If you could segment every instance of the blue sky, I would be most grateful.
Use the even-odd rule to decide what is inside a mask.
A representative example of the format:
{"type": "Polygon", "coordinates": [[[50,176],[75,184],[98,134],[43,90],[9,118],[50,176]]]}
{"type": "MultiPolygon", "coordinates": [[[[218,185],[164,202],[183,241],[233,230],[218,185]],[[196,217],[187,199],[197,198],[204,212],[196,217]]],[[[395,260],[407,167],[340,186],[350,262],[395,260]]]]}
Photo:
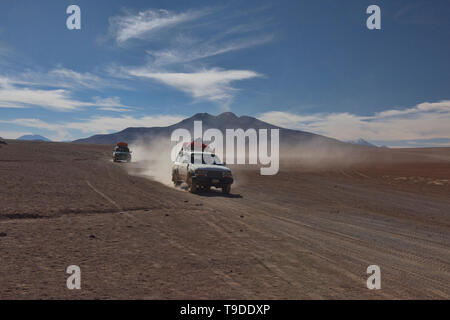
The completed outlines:
{"type": "Polygon", "coordinates": [[[344,140],[363,138],[372,142],[392,146],[450,146],[450,3],[445,0],[424,1],[402,0],[392,1],[336,0],[294,1],[84,1],[33,1],[18,0],[0,2],[0,136],[12,138],[31,133],[40,134],[57,141],[70,140],[95,134],[119,131],[129,126],[169,125],[198,112],[219,113],[229,110],[239,115],[250,115],[278,125],[322,134],[344,140]],[[381,30],[367,30],[366,25],[366,7],[376,3],[381,9],[381,30]],[[81,9],[81,30],[68,30],[66,26],[66,7],[76,3],[81,9]]]}

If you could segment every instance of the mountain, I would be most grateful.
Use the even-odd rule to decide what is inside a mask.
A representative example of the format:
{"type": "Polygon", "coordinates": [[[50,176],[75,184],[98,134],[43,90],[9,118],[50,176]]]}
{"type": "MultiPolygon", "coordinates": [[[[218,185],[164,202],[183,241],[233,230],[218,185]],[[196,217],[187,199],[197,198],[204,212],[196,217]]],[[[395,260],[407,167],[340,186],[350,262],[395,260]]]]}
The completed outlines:
{"type": "Polygon", "coordinates": [[[40,135],[24,135],[16,139],[19,140],[36,141],[45,141],[50,142],[51,140],[47,138],[40,135]]]}
{"type": "Polygon", "coordinates": [[[357,140],[347,141],[347,143],[358,145],[370,147],[377,147],[376,145],[372,144],[365,140],[361,138],[360,138],[357,140]]]}
{"type": "Polygon", "coordinates": [[[236,129],[240,128],[246,130],[251,128],[256,129],[280,129],[280,141],[286,143],[307,141],[314,138],[324,142],[335,144],[345,144],[337,140],[307,132],[282,128],[262,121],[250,116],[237,116],[229,111],[216,116],[205,113],[199,113],[189,118],[183,120],[173,125],[165,127],[130,127],[116,133],[95,135],[88,138],[72,141],[76,143],[107,144],[115,144],[119,141],[124,141],[131,142],[138,139],[149,140],[157,138],[170,138],[171,133],[176,129],[183,128],[189,130],[192,134],[194,125],[194,121],[202,121],[203,132],[210,128],[215,128],[220,130],[225,135],[225,129],[236,129]]]}

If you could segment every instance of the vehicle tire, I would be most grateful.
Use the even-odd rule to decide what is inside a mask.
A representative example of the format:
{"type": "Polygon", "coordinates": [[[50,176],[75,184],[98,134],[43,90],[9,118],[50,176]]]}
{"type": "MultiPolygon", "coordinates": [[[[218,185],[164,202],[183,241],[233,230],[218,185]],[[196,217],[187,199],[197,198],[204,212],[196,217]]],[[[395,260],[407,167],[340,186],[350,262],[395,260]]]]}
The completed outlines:
{"type": "Polygon", "coordinates": [[[222,188],[222,193],[225,194],[230,194],[231,188],[231,184],[225,184],[227,185],[223,185],[222,188]]]}
{"type": "Polygon", "coordinates": [[[180,181],[179,183],[178,178],[175,172],[176,171],[172,171],[172,182],[173,182],[175,187],[179,186],[180,185],[180,181]]]}
{"type": "Polygon", "coordinates": [[[192,193],[197,193],[198,189],[197,183],[195,183],[191,178],[189,186],[189,192],[192,193]]]}

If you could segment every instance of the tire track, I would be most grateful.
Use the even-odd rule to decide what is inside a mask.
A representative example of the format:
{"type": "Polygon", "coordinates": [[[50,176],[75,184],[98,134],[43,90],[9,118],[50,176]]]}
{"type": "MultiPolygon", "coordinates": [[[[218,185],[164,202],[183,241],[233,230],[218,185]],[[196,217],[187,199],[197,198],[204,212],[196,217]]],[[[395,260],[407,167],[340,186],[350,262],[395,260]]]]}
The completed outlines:
{"type": "MultiPolygon", "coordinates": [[[[445,293],[450,291],[448,286],[440,280],[436,279],[427,275],[423,272],[419,273],[415,271],[404,269],[409,260],[417,268],[424,268],[430,261],[435,268],[442,273],[447,273],[448,267],[444,263],[408,252],[401,251],[377,244],[361,240],[336,231],[323,229],[316,226],[265,212],[265,211],[250,207],[236,208],[232,208],[250,214],[257,220],[261,220],[261,215],[265,217],[268,225],[273,225],[273,219],[279,220],[280,222],[305,228],[314,232],[310,235],[315,243],[304,238],[300,238],[288,232],[286,228],[280,227],[276,229],[286,236],[303,243],[307,242],[310,248],[317,248],[315,251],[310,251],[311,254],[327,261],[327,266],[331,268],[342,261],[328,258],[318,252],[317,247],[317,241],[326,243],[326,247],[321,247],[321,250],[325,250],[326,255],[333,257],[338,252],[346,252],[347,257],[351,257],[363,265],[372,259],[362,259],[361,253],[364,252],[368,256],[372,256],[371,251],[380,256],[379,260],[388,261],[395,264],[390,266],[411,275],[425,284],[431,282],[437,288],[442,288],[445,293]],[[324,237],[318,236],[321,234],[326,236],[324,237]],[[337,243],[336,239],[340,239],[337,243]]],[[[344,273],[355,281],[362,279],[344,268],[334,268],[340,274],[344,273]]],[[[267,231],[246,224],[247,228],[258,232],[262,235],[267,235],[267,231]]],[[[400,280],[391,280],[391,283],[397,283],[398,287],[409,288],[400,280]]],[[[258,243],[253,241],[254,245],[258,247],[258,243]]],[[[245,224],[241,220],[239,224],[245,224]]],[[[283,276],[282,271],[279,275],[283,276]]],[[[441,273],[441,277],[445,276],[441,273]]]]}
{"type": "Polygon", "coordinates": [[[168,243],[174,247],[186,253],[190,256],[193,256],[199,262],[204,265],[217,276],[222,279],[224,283],[239,292],[245,292],[245,297],[247,298],[253,296],[253,293],[239,283],[233,280],[233,278],[223,272],[219,270],[210,268],[206,263],[205,265],[205,259],[188,246],[179,242],[175,240],[173,236],[164,231],[159,230],[160,233],[165,235],[168,240],[168,243]]]}
{"type": "Polygon", "coordinates": [[[136,220],[138,219],[125,210],[120,206],[113,200],[105,194],[96,188],[87,180],[86,181],[87,185],[95,192],[101,196],[117,208],[119,212],[117,213],[122,214],[123,214],[129,218],[134,221],[138,221],[136,220]]]}

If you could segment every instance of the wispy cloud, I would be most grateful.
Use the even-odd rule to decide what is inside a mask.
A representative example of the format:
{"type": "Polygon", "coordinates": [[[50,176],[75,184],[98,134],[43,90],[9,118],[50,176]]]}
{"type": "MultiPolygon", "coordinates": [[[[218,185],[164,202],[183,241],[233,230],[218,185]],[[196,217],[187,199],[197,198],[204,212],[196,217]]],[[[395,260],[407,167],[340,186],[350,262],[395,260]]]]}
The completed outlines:
{"type": "Polygon", "coordinates": [[[413,107],[401,110],[394,109],[381,112],[368,116],[361,116],[349,113],[322,113],[306,115],[300,115],[288,112],[274,111],[264,113],[257,117],[264,121],[277,125],[288,128],[308,131],[332,137],[345,141],[361,137],[373,141],[389,141],[450,138],[450,100],[435,102],[425,102],[413,107]]]}
{"type": "Polygon", "coordinates": [[[76,90],[81,90],[85,89],[94,90],[101,90],[107,88],[129,89],[126,86],[118,82],[114,79],[110,78],[101,77],[95,74],[88,72],[79,72],[62,67],[58,67],[52,69],[47,72],[43,72],[29,69],[22,72],[14,73],[14,75],[9,75],[5,77],[9,83],[14,84],[24,85],[43,86],[76,90]]]}
{"type": "Polygon", "coordinates": [[[176,115],[157,115],[138,117],[134,117],[125,115],[120,117],[101,117],[97,116],[83,121],[65,123],[64,125],[70,129],[79,130],[84,133],[106,133],[114,131],[114,132],[122,130],[129,127],[155,127],[168,126],[176,123],[184,119],[184,116],[176,115]]]}
{"type": "MultiPolygon", "coordinates": [[[[217,103],[224,109],[228,109],[238,89],[231,84],[236,81],[262,77],[260,73],[249,70],[226,70],[213,66],[214,61],[208,58],[264,44],[273,41],[274,35],[264,31],[267,21],[261,22],[255,17],[243,24],[241,15],[237,19],[232,14],[217,8],[205,8],[193,11],[175,12],[164,10],[147,10],[138,13],[112,17],[110,21],[110,30],[118,44],[123,44],[132,39],[139,39],[152,44],[152,49],[145,50],[148,56],[148,62],[140,67],[114,67],[109,70],[111,75],[130,79],[152,79],[188,94],[197,100],[205,100],[217,103]]],[[[251,12],[243,14],[249,16],[251,12]]]]}
{"type": "Polygon", "coordinates": [[[400,4],[401,7],[393,14],[394,19],[400,22],[409,24],[430,25],[437,25],[445,23],[445,20],[442,20],[442,16],[438,13],[448,9],[448,3],[442,3],[427,1],[411,1],[410,3],[404,4],[400,4]]]}
{"type": "Polygon", "coordinates": [[[130,108],[120,103],[120,99],[117,97],[103,98],[95,97],[93,101],[81,101],[72,97],[71,91],[64,89],[47,89],[37,88],[33,86],[22,86],[26,83],[16,80],[11,80],[5,77],[0,77],[0,108],[17,108],[40,107],[57,111],[70,111],[86,107],[111,108],[127,109],[130,108]]]}
{"type": "Polygon", "coordinates": [[[405,109],[396,109],[384,111],[377,113],[376,116],[381,118],[409,115],[432,112],[439,113],[446,113],[450,112],[450,107],[449,100],[444,100],[439,102],[431,102],[433,103],[427,102],[421,103],[414,107],[405,109]]]}
{"type": "Polygon", "coordinates": [[[174,48],[161,50],[148,50],[147,52],[151,58],[151,64],[154,66],[162,66],[190,62],[223,54],[234,51],[236,51],[267,43],[273,40],[273,35],[265,35],[263,36],[259,36],[255,38],[248,38],[228,41],[223,43],[209,42],[200,43],[195,42],[194,44],[189,45],[178,46],[174,48]]]}
{"type": "Polygon", "coordinates": [[[110,31],[115,38],[118,44],[122,44],[131,39],[141,39],[151,36],[154,32],[173,27],[182,23],[194,20],[208,13],[208,10],[191,11],[176,13],[166,10],[161,9],[157,10],[149,9],[151,10],[142,11],[136,14],[127,14],[110,18],[110,31]]]}
{"type": "MultiPolygon", "coordinates": [[[[152,40],[153,48],[147,51],[149,58],[149,63],[153,68],[158,67],[179,64],[183,64],[227,53],[265,44],[274,40],[274,34],[267,32],[266,29],[269,23],[267,19],[254,19],[250,22],[235,21],[232,15],[220,10],[204,9],[200,11],[205,14],[191,15],[192,19],[180,22],[181,27],[175,30],[171,30],[170,37],[162,37],[161,41],[156,44],[152,40]],[[218,14],[211,13],[218,10],[218,14]],[[204,32],[207,27],[208,32],[204,32]]],[[[165,28],[161,26],[159,33],[164,34],[165,28]]]]}
{"type": "Polygon", "coordinates": [[[0,130],[0,137],[6,139],[15,139],[20,137],[24,135],[29,135],[33,133],[29,131],[9,130],[0,130]]]}
{"type": "Polygon", "coordinates": [[[134,69],[126,71],[131,75],[142,78],[153,79],[189,94],[197,99],[204,99],[212,101],[228,102],[233,97],[233,93],[236,89],[231,86],[231,82],[263,76],[253,71],[245,70],[230,70],[212,69],[189,73],[153,72],[145,68],[140,69],[134,69]]]}
{"type": "MultiPolygon", "coordinates": [[[[142,127],[165,126],[171,125],[184,119],[185,117],[178,115],[156,115],[140,117],[135,117],[124,115],[119,117],[103,116],[96,116],[85,119],[81,119],[77,121],[55,122],[47,122],[40,119],[30,118],[23,118],[7,120],[0,120],[0,123],[6,123],[16,125],[22,127],[49,131],[48,137],[55,141],[68,140],[74,139],[74,137],[79,137],[81,132],[84,136],[96,134],[102,134],[120,131],[128,127],[142,127]]],[[[12,137],[11,134],[22,131],[5,132],[5,137],[14,138],[19,136],[12,137]]]]}

